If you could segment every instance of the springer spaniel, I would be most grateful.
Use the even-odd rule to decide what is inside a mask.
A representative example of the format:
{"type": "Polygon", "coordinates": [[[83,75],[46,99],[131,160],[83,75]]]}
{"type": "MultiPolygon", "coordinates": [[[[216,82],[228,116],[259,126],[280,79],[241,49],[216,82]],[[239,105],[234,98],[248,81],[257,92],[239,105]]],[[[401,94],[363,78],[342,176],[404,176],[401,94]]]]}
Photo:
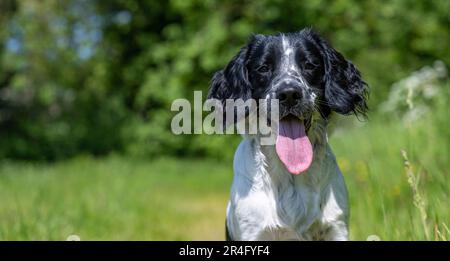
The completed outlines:
{"type": "Polygon", "coordinates": [[[345,114],[365,115],[367,109],[366,100],[368,92],[368,86],[362,79],[358,69],[311,29],[304,29],[294,33],[281,33],[274,35],[253,35],[247,45],[243,47],[224,69],[216,72],[211,82],[208,97],[223,102],[228,99],[266,99],[279,99],[279,131],[274,145],[262,145],[258,135],[244,135],[244,139],[237,148],[234,159],[234,178],[231,190],[231,195],[227,209],[226,232],[227,240],[348,240],[348,220],[349,210],[347,192],[343,177],[327,139],[326,127],[334,113],[345,114]]]}

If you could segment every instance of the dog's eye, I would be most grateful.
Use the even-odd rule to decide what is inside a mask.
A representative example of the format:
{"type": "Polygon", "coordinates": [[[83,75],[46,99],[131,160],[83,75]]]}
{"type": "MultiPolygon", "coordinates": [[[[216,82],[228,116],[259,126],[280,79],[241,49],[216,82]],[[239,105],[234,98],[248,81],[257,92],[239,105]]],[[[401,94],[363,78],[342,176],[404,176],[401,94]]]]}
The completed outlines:
{"type": "Polygon", "coordinates": [[[310,62],[306,62],[304,65],[304,69],[307,70],[314,70],[317,66],[317,65],[310,62]]]}
{"type": "Polygon", "coordinates": [[[265,64],[261,65],[261,66],[257,68],[257,71],[260,73],[266,73],[270,71],[271,70],[269,66],[265,64]]]}

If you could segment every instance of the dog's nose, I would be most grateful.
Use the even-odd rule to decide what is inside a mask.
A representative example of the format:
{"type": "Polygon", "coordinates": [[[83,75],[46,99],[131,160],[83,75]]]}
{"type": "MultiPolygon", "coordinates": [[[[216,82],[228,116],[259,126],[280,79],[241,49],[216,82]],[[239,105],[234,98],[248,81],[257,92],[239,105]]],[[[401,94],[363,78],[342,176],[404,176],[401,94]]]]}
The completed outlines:
{"type": "Polygon", "coordinates": [[[302,98],[303,94],[302,96],[301,90],[297,89],[299,88],[289,87],[285,87],[287,88],[283,88],[277,92],[277,97],[279,100],[279,102],[289,106],[293,106],[297,104],[302,98]]]}

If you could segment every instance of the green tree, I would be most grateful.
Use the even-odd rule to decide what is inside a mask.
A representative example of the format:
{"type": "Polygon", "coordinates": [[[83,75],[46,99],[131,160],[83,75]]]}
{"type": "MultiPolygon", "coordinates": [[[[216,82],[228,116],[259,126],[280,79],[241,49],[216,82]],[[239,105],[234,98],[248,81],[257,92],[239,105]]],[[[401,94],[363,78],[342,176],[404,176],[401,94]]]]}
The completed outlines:
{"type": "Polygon", "coordinates": [[[58,159],[81,153],[105,154],[111,151],[121,151],[146,156],[158,154],[231,156],[229,142],[237,142],[239,138],[213,136],[173,136],[169,130],[172,114],[169,107],[175,98],[192,98],[192,90],[206,90],[213,72],[222,68],[246,41],[251,33],[274,33],[280,31],[295,31],[310,25],[331,41],[333,45],[358,66],[372,89],[371,104],[373,108],[386,98],[391,84],[411,72],[438,59],[450,65],[449,1],[362,1],[350,0],[328,1],[297,1],[269,0],[253,1],[183,0],[161,1],[131,1],[119,0],[103,1],[7,0],[0,3],[0,39],[4,44],[0,48],[0,157],[39,159],[58,159]]]}

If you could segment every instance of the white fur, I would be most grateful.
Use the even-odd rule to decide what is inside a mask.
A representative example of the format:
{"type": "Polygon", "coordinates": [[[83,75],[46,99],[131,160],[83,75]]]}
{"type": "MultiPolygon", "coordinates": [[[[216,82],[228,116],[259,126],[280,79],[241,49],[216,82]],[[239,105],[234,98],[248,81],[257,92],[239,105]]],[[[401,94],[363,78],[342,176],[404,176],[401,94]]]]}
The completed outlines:
{"type": "Polygon", "coordinates": [[[281,39],[282,43],[283,53],[283,55],[281,63],[281,71],[285,71],[289,77],[290,78],[287,78],[283,77],[285,82],[288,84],[290,83],[287,81],[294,81],[294,80],[301,83],[304,87],[309,88],[309,87],[306,80],[298,73],[299,71],[297,64],[295,61],[294,51],[294,48],[285,36],[283,35],[281,39]]]}
{"type": "Polygon", "coordinates": [[[326,123],[317,120],[312,126],[310,139],[314,147],[314,157],[312,165],[305,173],[294,175],[288,172],[277,156],[274,145],[268,146],[260,146],[258,136],[247,136],[240,144],[235,154],[234,163],[234,178],[231,191],[231,195],[227,210],[227,226],[232,240],[348,240],[347,224],[348,214],[347,193],[343,177],[338,167],[334,156],[328,144],[325,131],[326,123]]]}

